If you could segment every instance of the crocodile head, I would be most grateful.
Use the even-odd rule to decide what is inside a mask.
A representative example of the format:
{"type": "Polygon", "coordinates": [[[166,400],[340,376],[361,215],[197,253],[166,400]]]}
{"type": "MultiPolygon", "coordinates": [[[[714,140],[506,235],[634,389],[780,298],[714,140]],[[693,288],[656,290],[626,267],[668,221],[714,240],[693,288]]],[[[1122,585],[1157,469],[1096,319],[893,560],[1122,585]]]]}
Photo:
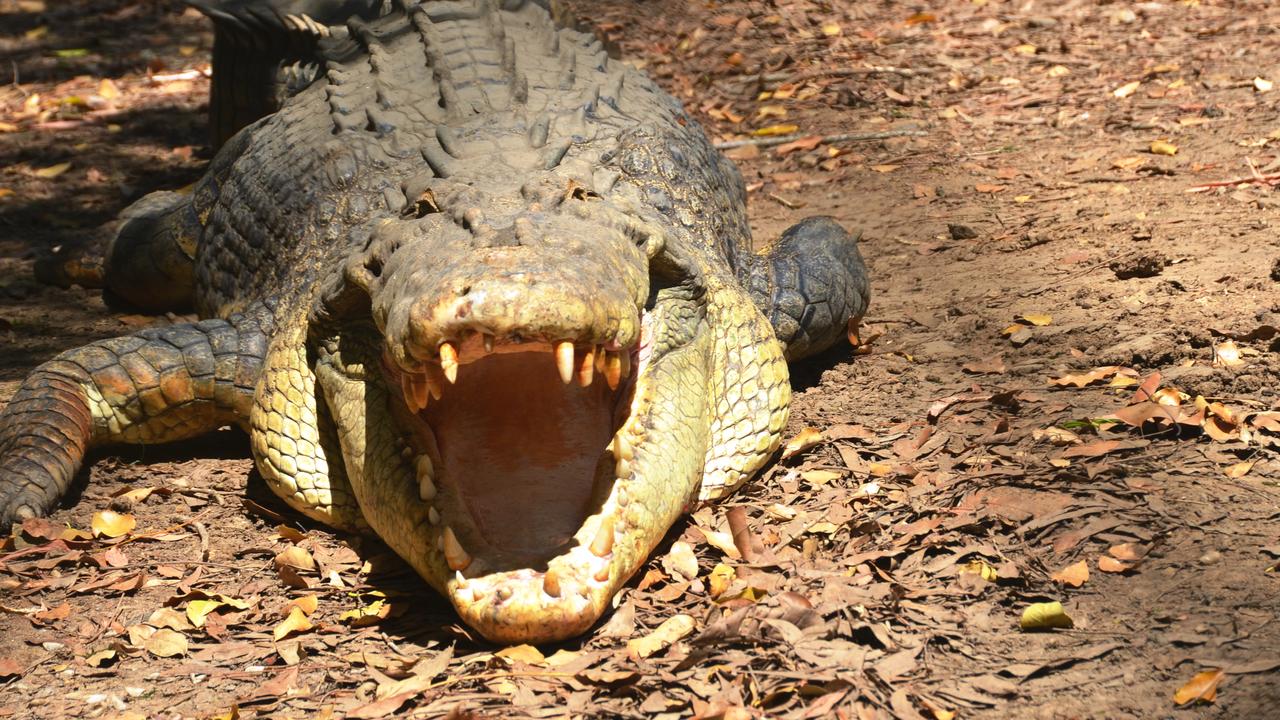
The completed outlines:
{"type": "Polygon", "coordinates": [[[375,532],[448,598],[466,623],[494,642],[546,642],[581,634],[593,624],[700,490],[714,412],[711,375],[716,334],[708,320],[709,295],[702,271],[650,225],[589,193],[571,189],[553,213],[533,204],[489,221],[477,212],[450,217],[438,212],[386,222],[374,232],[365,252],[352,260],[311,326],[317,376],[341,445],[345,468],[365,519],[375,532]]]}

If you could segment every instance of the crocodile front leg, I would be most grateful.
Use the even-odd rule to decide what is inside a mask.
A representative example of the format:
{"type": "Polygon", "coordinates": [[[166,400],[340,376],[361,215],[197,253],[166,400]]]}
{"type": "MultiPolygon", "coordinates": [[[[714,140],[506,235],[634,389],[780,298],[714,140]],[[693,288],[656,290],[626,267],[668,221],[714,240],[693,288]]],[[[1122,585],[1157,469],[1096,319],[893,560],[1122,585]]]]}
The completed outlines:
{"type": "Polygon", "coordinates": [[[865,312],[869,303],[870,287],[865,266],[857,246],[858,236],[850,234],[830,217],[810,217],[787,229],[776,243],[754,258],[755,262],[744,268],[742,280],[754,303],[770,322],[779,341],[784,344],[787,360],[795,360],[818,353],[830,347],[852,330],[865,312]]]}
{"type": "Polygon", "coordinates": [[[257,312],[232,317],[149,329],[130,335],[107,339],[68,351],[35,369],[0,414],[0,531],[26,518],[46,514],[66,492],[89,447],[113,444],[154,444],[189,438],[231,423],[246,424],[267,349],[269,314],[257,312]]]}

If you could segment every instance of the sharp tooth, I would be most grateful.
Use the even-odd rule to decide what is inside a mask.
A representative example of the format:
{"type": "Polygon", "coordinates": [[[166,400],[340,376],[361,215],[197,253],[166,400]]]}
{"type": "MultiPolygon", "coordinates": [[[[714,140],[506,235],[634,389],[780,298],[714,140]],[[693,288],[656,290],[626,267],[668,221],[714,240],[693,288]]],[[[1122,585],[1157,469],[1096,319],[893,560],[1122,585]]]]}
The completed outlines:
{"type": "Polygon", "coordinates": [[[431,525],[439,525],[441,520],[438,510],[434,506],[428,507],[428,519],[431,525]]]}
{"type": "Polygon", "coordinates": [[[456,382],[458,367],[458,357],[457,350],[453,344],[449,342],[444,342],[439,346],[440,359],[440,363],[446,378],[451,384],[456,382]]]}
{"type": "Polygon", "coordinates": [[[595,360],[594,347],[590,347],[585,350],[582,360],[578,364],[577,378],[579,386],[583,387],[587,387],[592,384],[594,377],[594,368],[595,360]]]}
{"type": "Polygon", "coordinates": [[[574,376],[574,346],[573,342],[566,340],[557,344],[555,348],[555,356],[557,368],[562,381],[566,384],[570,384],[574,376]]]}
{"type": "Polygon", "coordinates": [[[402,391],[406,404],[412,412],[418,412],[426,408],[428,403],[428,390],[421,375],[415,375],[406,373],[401,375],[402,391]]]}
{"type": "Polygon", "coordinates": [[[605,582],[609,579],[610,571],[610,565],[606,563],[600,568],[596,572],[593,577],[598,582],[605,582]]]}
{"type": "Polygon", "coordinates": [[[543,585],[544,592],[551,597],[560,597],[561,590],[558,570],[553,568],[548,570],[544,576],[543,585]]]}
{"type": "Polygon", "coordinates": [[[595,555],[599,557],[606,557],[612,550],[614,542],[614,521],[612,515],[602,518],[596,535],[590,545],[590,551],[595,555]]]}
{"type": "Polygon", "coordinates": [[[594,366],[597,373],[603,374],[605,370],[606,353],[601,346],[593,346],[593,353],[595,357],[594,366]]]}
{"type": "Polygon", "coordinates": [[[621,376],[625,378],[629,377],[631,370],[631,355],[629,350],[623,349],[619,354],[621,370],[621,376]]]}
{"type": "Polygon", "coordinates": [[[424,374],[426,385],[433,399],[439,400],[442,396],[445,379],[441,369],[433,364],[427,364],[424,374]]]}
{"type": "Polygon", "coordinates": [[[630,460],[634,458],[634,449],[630,441],[622,431],[615,435],[613,444],[615,456],[620,459],[630,460]]]}
{"type": "Polygon", "coordinates": [[[442,531],[443,551],[448,567],[452,570],[460,572],[468,567],[472,560],[468,553],[461,546],[451,528],[446,526],[442,531]]]}
{"type": "Polygon", "coordinates": [[[620,382],[621,376],[621,363],[618,353],[614,352],[607,352],[604,371],[605,378],[611,390],[616,390],[620,382]]]}
{"type": "Polygon", "coordinates": [[[494,338],[492,335],[485,333],[481,333],[484,350],[488,353],[492,353],[494,349],[494,338]]]}
{"type": "Polygon", "coordinates": [[[619,458],[616,464],[615,477],[619,479],[626,479],[631,477],[631,464],[629,460],[623,458],[619,458]]]}
{"type": "Polygon", "coordinates": [[[417,461],[417,476],[420,499],[427,502],[433,500],[437,494],[437,490],[433,480],[433,466],[430,460],[426,455],[421,455],[417,461]]]}

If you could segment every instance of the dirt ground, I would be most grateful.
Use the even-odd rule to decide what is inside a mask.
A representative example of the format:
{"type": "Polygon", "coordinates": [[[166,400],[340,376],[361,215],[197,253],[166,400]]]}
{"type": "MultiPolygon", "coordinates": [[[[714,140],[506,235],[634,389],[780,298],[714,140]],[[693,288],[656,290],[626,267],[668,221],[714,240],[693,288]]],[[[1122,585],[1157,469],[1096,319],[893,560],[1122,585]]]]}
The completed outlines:
{"type": "MultiPolygon", "coordinates": [[[[1280,88],[1280,8],[1266,1],[870,3],[776,0],[709,2],[579,0],[579,17],[679,98],[729,148],[751,187],[751,219],[762,242],[807,215],[828,214],[861,231],[875,293],[858,352],[845,345],[795,368],[792,435],[808,442],[730,500],[679,524],[601,628],[561,647],[498,649],[471,637],[446,606],[376,542],[333,534],[277,504],[251,469],[245,437],[232,431],[176,447],[97,452],[74,499],[47,522],[29,522],[0,548],[0,717],[453,717],[1264,718],[1280,713],[1280,401],[1275,390],[1280,363],[1280,195],[1280,88]],[[137,522],[94,540],[89,527],[108,507],[137,522]],[[1019,625],[1048,602],[1062,603],[1042,630],[1019,625]],[[640,638],[676,639],[644,658],[640,638]]],[[[48,287],[32,279],[37,259],[82,244],[120,208],[147,191],[191,183],[208,160],[204,113],[211,34],[201,17],[170,2],[134,0],[0,0],[0,69],[13,75],[0,94],[0,392],[7,399],[33,366],[68,347],[168,320],[109,311],[94,290],[48,287]]]]}

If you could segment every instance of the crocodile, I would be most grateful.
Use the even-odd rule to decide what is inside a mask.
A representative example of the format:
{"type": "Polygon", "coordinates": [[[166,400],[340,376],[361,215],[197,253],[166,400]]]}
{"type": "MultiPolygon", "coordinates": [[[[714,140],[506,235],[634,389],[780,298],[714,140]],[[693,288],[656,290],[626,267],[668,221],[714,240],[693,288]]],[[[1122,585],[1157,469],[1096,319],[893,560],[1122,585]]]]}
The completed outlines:
{"type": "Polygon", "coordinates": [[[257,472],[296,511],[341,531],[376,534],[449,601],[463,621],[494,643],[532,643],[562,640],[588,631],[685,511],[728,494],[756,474],[779,448],[791,397],[787,363],[840,343],[866,311],[870,288],[856,237],[830,217],[807,217],[760,251],[753,250],[742,177],[677,101],[637,70],[610,59],[593,36],[558,25],[546,0],[398,2],[379,19],[351,18],[345,38],[325,43],[315,81],[229,139],[189,194],[165,193],[144,204],[119,230],[108,271],[112,290],[139,306],[160,309],[185,299],[204,320],[151,328],[72,349],[35,368],[0,413],[0,527],[50,512],[68,490],[91,446],[171,442],[235,424],[247,430],[257,472]]]}

